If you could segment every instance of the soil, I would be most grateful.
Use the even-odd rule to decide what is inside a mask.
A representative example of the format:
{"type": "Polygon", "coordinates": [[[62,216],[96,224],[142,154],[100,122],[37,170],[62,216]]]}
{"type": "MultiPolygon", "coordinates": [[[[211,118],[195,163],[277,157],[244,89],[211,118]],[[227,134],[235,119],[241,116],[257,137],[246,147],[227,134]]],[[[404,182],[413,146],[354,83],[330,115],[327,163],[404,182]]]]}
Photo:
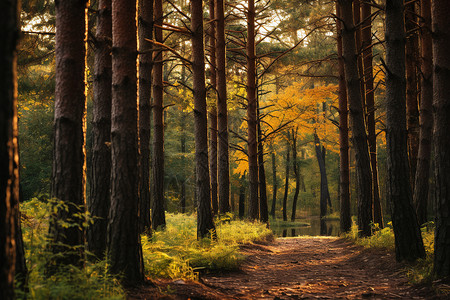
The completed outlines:
{"type": "MultiPolygon", "coordinates": [[[[330,237],[301,237],[297,238],[279,238],[269,244],[247,245],[242,248],[242,252],[248,256],[238,271],[215,274],[205,274],[201,275],[199,282],[180,280],[156,280],[149,282],[144,286],[131,289],[128,295],[128,299],[290,299],[429,299],[450,299],[450,294],[437,293],[429,286],[410,286],[405,274],[405,266],[396,262],[394,255],[383,250],[368,250],[342,239],[330,237]]],[[[450,287],[444,285],[444,291],[450,287]]]]}

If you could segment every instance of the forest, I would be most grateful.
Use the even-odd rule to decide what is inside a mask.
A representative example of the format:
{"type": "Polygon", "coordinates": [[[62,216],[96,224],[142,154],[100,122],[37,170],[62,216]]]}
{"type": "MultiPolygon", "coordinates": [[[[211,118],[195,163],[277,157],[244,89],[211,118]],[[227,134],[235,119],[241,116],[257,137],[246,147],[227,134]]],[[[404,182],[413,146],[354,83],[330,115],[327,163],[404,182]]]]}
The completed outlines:
{"type": "Polygon", "coordinates": [[[450,141],[450,2],[443,0],[199,0],[5,0],[0,3],[0,104],[0,299],[158,299],[173,294],[173,299],[296,299],[304,297],[377,297],[385,299],[418,297],[438,299],[450,296],[450,141]],[[332,265],[349,276],[344,278],[322,269],[332,265]],[[368,281],[375,276],[391,281],[385,287],[368,281]],[[314,260],[322,267],[315,273],[305,266],[314,260]],[[355,277],[368,279],[355,284],[351,277],[352,270],[359,270],[355,277]],[[347,252],[359,255],[341,264],[347,252]],[[328,276],[314,281],[318,272],[328,276]],[[284,288],[273,283],[277,276],[284,288]]]}

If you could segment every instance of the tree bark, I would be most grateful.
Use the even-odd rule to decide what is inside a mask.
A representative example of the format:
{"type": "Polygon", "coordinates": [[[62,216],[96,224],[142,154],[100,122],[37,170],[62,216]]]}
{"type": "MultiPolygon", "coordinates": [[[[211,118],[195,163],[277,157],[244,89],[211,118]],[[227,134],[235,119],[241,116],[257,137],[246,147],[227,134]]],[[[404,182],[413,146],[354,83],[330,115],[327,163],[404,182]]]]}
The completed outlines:
{"type": "Polygon", "coordinates": [[[49,271],[53,270],[60,265],[83,265],[84,230],[82,226],[85,207],[85,131],[86,127],[85,120],[86,102],[85,85],[86,81],[85,72],[86,38],[86,0],[56,1],[56,18],[55,55],[56,62],[55,79],[54,142],[53,174],[52,181],[52,197],[68,206],[67,210],[59,208],[57,212],[51,219],[49,226],[49,231],[51,239],[51,251],[56,254],[62,254],[49,263],[49,271]],[[63,222],[80,225],[80,226],[64,226],[63,222]]]}
{"type": "Polygon", "coordinates": [[[193,87],[194,93],[195,154],[197,175],[196,181],[197,197],[197,238],[214,237],[215,228],[212,215],[211,206],[210,182],[208,152],[207,117],[205,77],[205,71],[203,29],[203,9],[202,0],[191,0],[190,6],[191,8],[192,56],[193,87]]]}
{"type": "Polygon", "coordinates": [[[434,266],[434,272],[441,277],[450,277],[450,178],[448,175],[450,172],[450,116],[450,100],[448,96],[450,92],[450,62],[448,56],[450,52],[450,34],[448,30],[450,26],[450,2],[441,0],[433,0],[432,5],[433,37],[433,66],[434,74],[433,78],[434,98],[433,104],[434,118],[434,151],[435,155],[436,209],[435,247],[434,266]]]}
{"type": "MultiPolygon", "coordinates": [[[[209,110],[208,117],[210,125],[210,145],[209,149],[210,169],[211,193],[211,201],[214,215],[217,215],[219,206],[218,199],[218,184],[217,180],[218,176],[218,158],[217,154],[218,140],[217,107],[216,105],[212,105],[209,110]]],[[[215,14],[215,0],[209,0],[209,8],[210,26],[208,35],[210,56],[210,64],[209,77],[212,90],[214,95],[213,99],[216,99],[217,82],[216,67],[216,36],[215,38],[216,29],[215,14]]]]}
{"type": "Polygon", "coordinates": [[[407,151],[406,108],[405,90],[406,86],[405,71],[405,60],[400,58],[405,58],[405,34],[403,12],[403,0],[393,0],[386,3],[386,105],[387,118],[386,123],[387,159],[388,178],[387,183],[387,197],[391,207],[391,214],[395,238],[395,249],[397,261],[413,261],[418,258],[425,258],[425,252],[415,212],[412,205],[412,197],[409,173],[409,167],[407,151]]]}
{"type": "Polygon", "coordinates": [[[112,274],[120,274],[124,284],[137,284],[144,280],[142,253],[139,231],[139,178],[138,115],[137,82],[137,37],[136,24],[129,20],[136,20],[136,2],[124,0],[112,0],[112,35],[113,39],[112,58],[112,90],[111,135],[112,166],[111,171],[111,205],[109,216],[107,239],[109,261],[110,265],[109,269],[112,274]]]}
{"type": "Polygon", "coordinates": [[[357,62],[357,55],[355,47],[355,34],[354,36],[355,27],[352,17],[352,6],[353,0],[338,0],[341,7],[342,18],[343,22],[342,31],[343,53],[346,83],[350,116],[351,120],[352,140],[353,146],[355,150],[356,160],[357,185],[358,195],[358,227],[362,236],[367,236],[371,235],[372,209],[372,176],[367,137],[365,129],[364,113],[362,105],[361,90],[357,62]]]}
{"type": "Polygon", "coordinates": [[[218,128],[218,182],[219,204],[219,209],[221,213],[225,213],[229,211],[229,190],[230,186],[229,163],[228,121],[227,96],[226,65],[226,53],[225,30],[225,5],[223,0],[215,0],[215,15],[217,20],[216,35],[216,57],[217,79],[217,106],[218,128]]]}
{"type": "Polygon", "coordinates": [[[350,183],[349,160],[349,148],[348,125],[348,117],[347,96],[344,63],[342,55],[342,38],[341,33],[342,22],[340,21],[341,15],[341,10],[339,2],[336,2],[336,14],[338,18],[336,19],[337,41],[338,58],[339,78],[339,91],[338,95],[339,99],[339,125],[340,165],[339,169],[340,175],[339,174],[340,196],[340,228],[342,232],[346,232],[350,231],[352,222],[351,220],[350,203],[350,183]]]}
{"type": "Polygon", "coordinates": [[[16,249],[17,245],[14,241],[18,228],[16,226],[19,216],[19,179],[18,148],[17,139],[18,135],[17,98],[17,47],[20,34],[19,19],[19,2],[14,0],[0,2],[0,24],[2,29],[0,32],[0,66],[0,77],[3,81],[0,85],[0,101],[2,109],[0,113],[0,221],[0,299],[15,299],[14,284],[16,260],[16,249]]]}
{"type": "Polygon", "coordinates": [[[418,96],[417,75],[419,43],[416,27],[418,21],[415,2],[411,2],[405,5],[405,28],[407,35],[405,50],[406,64],[406,97],[407,119],[408,145],[408,153],[410,169],[410,175],[412,187],[414,191],[415,178],[419,145],[419,117],[418,96]]]}
{"type": "Polygon", "coordinates": [[[254,0],[248,0],[247,21],[247,43],[246,47],[247,55],[247,113],[248,135],[248,151],[249,173],[249,218],[255,220],[259,219],[259,205],[258,184],[259,178],[258,174],[257,143],[257,121],[256,76],[256,61],[255,38],[255,5],[254,0]]]}
{"type": "Polygon", "coordinates": [[[362,22],[362,38],[363,58],[364,72],[365,94],[367,121],[368,140],[372,172],[373,194],[373,217],[374,223],[378,223],[380,228],[384,228],[380,195],[379,192],[379,188],[377,160],[377,139],[375,123],[375,110],[376,112],[374,97],[373,57],[372,50],[372,34],[371,30],[372,26],[371,14],[372,16],[371,6],[369,3],[363,2],[361,7],[363,24],[362,22]]]}
{"type": "Polygon", "coordinates": [[[110,146],[111,140],[111,78],[112,74],[111,57],[112,24],[111,17],[111,0],[101,0],[98,5],[98,9],[96,31],[96,40],[94,56],[93,108],[92,135],[92,171],[88,209],[93,218],[93,224],[87,228],[87,249],[94,254],[96,258],[101,259],[105,256],[106,244],[108,217],[110,203],[111,150],[110,146]]]}
{"type": "Polygon", "coordinates": [[[324,152],[321,145],[319,137],[314,133],[315,150],[320,172],[321,181],[320,188],[320,218],[326,216],[327,212],[327,201],[329,201],[330,197],[326,172],[324,152]]]}
{"type": "Polygon", "coordinates": [[[258,133],[257,131],[258,137],[258,161],[259,183],[259,188],[260,198],[259,203],[260,217],[260,221],[264,223],[268,223],[269,221],[268,203],[267,196],[267,191],[265,171],[264,162],[264,147],[262,135],[261,124],[259,109],[259,98],[257,101],[257,127],[258,133]]]}
{"type": "Polygon", "coordinates": [[[271,156],[272,158],[272,164],[273,184],[273,192],[272,203],[270,213],[270,214],[274,220],[275,219],[276,203],[277,197],[278,183],[277,176],[276,161],[275,154],[273,151],[271,156]]]}
{"type": "Polygon", "coordinates": [[[359,80],[361,94],[362,104],[364,113],[366,113],[365,100],[365,95],[364,72],[363,60],[362,49],[362,35],[361,12],[361,0],[354,0],[353,5],[353,16],[355,28],[355,44],[357,56],[357,64],[360,81],[359,80]]]}
{"type": "MultiPolygon", "coordinates": [[[[180,143],[181,149],[181,153],[183,153],[182,159],[183,161],[183,165],[186,165],[185,160],[185,154],[187,153],[186,146],[186,137],[184,129],[185,127],[186,115],[183,114],[181,118],[181,123],[182,121],[181,128],[181,139],[180,143]]],[[[181,212],[184,213],[186,212],[186,178],[184,175],[182,180],[181,187],[181,195],[180,200],[181,208],[181,212]]]]}
{"type": "Polygon", "coordinates": [[[419,224],[423,224],[427,222],[429,182],[430,178],[431,143],[433,134],[432,129],[433,123],[432,106],[433,98],[432,47],[431,24],[431,0],[421,0],[421,30],[420,34],[421,42],[421,65],[420,88],[421,92],[420,111],[420,129],[419,148],[416,173],[413,198],[413,202],[416,206],[416,211],[419,224]]]}
{"type": "Polygon", "coordinates": [[[150,201],[150,167],[151,161],[150,156],[151,124],[151,113],[152,69],[153,65],[152,52],[152,44],[144,39],[153,39],[153,1],[139,0],[138,6],[139,6],[138,30],[139,40],[139,119],[139,137],[140,159],[140,180],[139,184],[140,188],[139,200],[139,218],[140,232],[151,235],[150,201]]]}
{"type": "Polygon", "coordinates": [[[240,183],[239,194],[238,212],[240,220],[241,219],[243,219],[245,215],[245,187],[244,183],[245,179],[245,174],[242,178],[240,183]]]}
{"type": "Polygon", "coordinates": [[[292,208],[291,217],[291,221],[295,221],[296,215],[298,197],[300,189],[300,178],[299,163],[297,157],[297,128],[296,133],[292,132],[293,137],[292,138],[293,143],[292,147],[293,153],[293,169],[296,181],[295,193],[294,194],[292,208]]]}
{"type": "Polygon", "coordinates": [[[288,130],[287,137],[287,146],[286,159],[285,184],[285,188],[283,200],[283,221],[287,221],[287,202],[289,187],[289,180],[290,160],[290,135],[288,130]]]}
{"type": "MultiPolygon", "coordinates": [[[[153,104],[152,108],[153,112],[154,131],[153,132],[153,148],[152,167],[153,177],[152,190],[153,194],[152,213],[152,229],[155,230],[165,228],[166,223],[165,216],[164,185],[164,135],[163,106],[163,60],[162,49],[157,49],[160,51],[155,51],[153,55],[153,104]]],[[[162,30],[163,18],[164,18],[163,13],[162,0],[154,0],[154,22],[155,40],[160,43],[164,43],[162,30]]]]}

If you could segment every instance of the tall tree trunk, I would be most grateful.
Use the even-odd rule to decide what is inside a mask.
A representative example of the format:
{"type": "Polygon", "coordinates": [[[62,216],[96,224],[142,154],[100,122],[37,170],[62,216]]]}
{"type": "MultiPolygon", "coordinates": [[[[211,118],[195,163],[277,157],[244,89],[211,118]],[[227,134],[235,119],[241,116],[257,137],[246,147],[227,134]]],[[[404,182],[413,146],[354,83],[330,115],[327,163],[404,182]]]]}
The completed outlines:
{"type": "Polygon", "coordinates": [[[211,200],[213,212],[214,215],[217,215],[219,210],[218,195],[218,187],[217,176],[218,172],[217,157],[217,112],[216,107],[211,107],[208,113],[208,118],[210,121],[210,127],[209,131],[210,135],[209,155],[210,163],[210,170],[211,192],[211,200]]]}
{"type": "Polygon", "coordinates": [[[432,110],[433,95],[432,66],[432,47],[431,24],[431,0],[421,0],[421,32],[420,36],[421,40],[421,65],[420,88],[421,92],[420,109],[420,131],[419,148],[416,173],[413,198],[413,202],[416,206],[416,210],[419,224],[423,224],[427,222],[428,200],[430,173],[431,147],[433,119],[432,110]]]}
{"type": "Polygon", "coordinates": [[[362,45],[362,35],[361,12],[361,0],[354,0],[353,5],[353,16],[355,27],[355,44],[357,56],[357,60],[358,72],[360,80],[359,82],[360,86],[361,96],[362,101],[363,111],[366,112],[365,103],[365,87],[363,77],[364,79],[364,68],[363,64],[362,45]]]}
{"type": "Polygon", "coordinates": [[[433,78],[434,98],[433,106],[434,110],[434,146],[436,167],[435,168],[436,192],[436,218],[435,241],[434,271],[438,276],[445,277],[450,277],[450,178],[448,174],[450,173],[450,107],[450,62],[448,58],[450,51],[450,32],[448,31],[450,27],[450,2],[441,0],[433,0],[432,5],[433,35],[433,66],[434,74],[433,78]]]}
{"type": "MultiPolygon", "coordinates": [[[[218,131],[217,109],[216,105],[212,105],[209,110],[208,117],[210,125],[210,145],[209,149],[210,169],[211,193],[211,201],[214,215],[218,215],[218,185],[217,181],[218,175],[218,159],[217,155],[218,131]]],[[[210,26],[208,36],[210,56],[210,64],[209,77],[211,86],[213,91],[212,94],[214,95],[213,99],[216,99],[217,80],[216,71],[216,39],[215,35],[216,29],[216,22],[214,21],[215,17],[215,0],[209,0],[209,4],[210,26]]]]}
{"type": "Polygon", "coordinates": [[[297,132],[298,128],[297,127],[296,132],[292,132],[293,136],[292,139],[293,143],[292,147],[293,153],[293,169],[295,177],[296,182],[295,193],[293,199],[291,217],[291,221],[295,221],[296,215],[297,206],[298,198],[300,187],[300,177],[299,164],[297,156],[297,132]]]}
{"type": "Polygon", "coordinates": [[[287,143],[286,162],[285,181],[285,188],[283,200],[283,209],[282,207],[283,213],[283,221],[287,221],[287,202],[289,187],[289,180],[290,160],[290,135],[288,130],[287,137],[287,143]]]}
{"type": "Polygon", "coordinates": [[[111,78],[112,74],[111,57],[111,44],[112,34],[111,11],[111,0],[101,0],[98,5],[98,9],[96,31],[96,42],[94,56],[93,108],[92,135],[92,172],[88,205],[88,210],[93,218],[93,224],[87,228],[87,249],[94,254],[96,258],[101,259],[104,257],[106,249],[106,241],[109,207],[110,209],[110,187],[111,165],[111,151],[110,147],[111,137],[111,78]]]}
{"type": "Polygon", "coordinates": [[[365,98],[367,118],[367,124],[368,140],[372,172],[373,194],[373,222],[379,224],[380,228],[384,227],[381,203],[379,189],[377,159],[377,139],[375,123],[375,113],[374,88],[372,42],[372,17],[371,6],[369,3],[363,2],[361,7],[363,24],[362,22],[362,38],[363,58],[364,72],[365,94],[365,98]]]}
{"type": "MultiPolygon", "coordinates": [[[[183,165],[187,165],[185,163],[185,154],[187,153],[186,148],[186,136],[184,131],[186,115],[182,115],[181,120],[182,124],[181,125],[181,153],[183,154],[182,158],[183,162],[183,165]]],[[[180,202],[181,206],[181,212],[184,213],[186,212],[186,177],[183,177],[181,185],[181,198],[180,202]]]]}
{"type": "Polygon", "coordinates": [[[275,219],[276,203],[277,197],[278,183],[277,176],[276,161],[275,154],[272,150],[271,158],[272,156],[272,164],[273,184],[273,192],[272,203],[270,213],[270,214],[274,220],[275,219]]]}
{"type": "Polygon", "coordinates": [[[411,261],[425,256],[423,243],[415,212],[412,205],[412,197],[409,173],[409,166],[407,152],[406,107],[405,90],[406,86],[405,71],[405,58],[405,36],[403,12],[403,0],[393,0],[386,3],[386,91],[387,115],[386,124],[387,158],[388,180],[387,185],[387,197],[391,207],[391,214],[395,238],[395,245],[396,257],[398,261],[406,260],[411,261]]]}
{"type": "Polygon", "coordinates": [[[138,0],[139,12],[138,24],[139,46],[139,125],[140,175],[139,213],[140,212],[139,218],[140,232],[151,235],[150,200],[150,163],[151,117],[151,113],[152,69],[153,65],[152,52],[152,44],[145,39],[153,39],[153,1],[142,0],[138,0]]]}
{"type": "Polygon", "coordinates": [[[342,232],[346,232],[350,231],[351,227],[350,196],[350,183],[349,160],[349,148],[348,125],[348,117],[347,96],[345,76],[344,63],[342,55],[342,40],[341,31],[342,24],[340,20],[341,16],[341,10],[339,2],[336,2],[336,14],[338,18],[336,19],[337,41],[339,77],[339,125],[340,165],[339,171],[340,173],[339,177],[340,193],[340,228],[342,232]]]}
{"type": "Polygon", "coordinates": [[[324,151],[322,148],[320,140],[316,133],[315,135],[314,133],[315,150],[320,172],[321,181],[320,188],[320,218],[324,217],[327,213],[327,202],[330,198],[328,187],[328,183],[327,179],[325,162],[324,151]]]}
{"type": "MultiPolygon", "coordinates": [[[[153,55],[153,104],[153,120],[154,124],[152,168],[153,176],[152,190],[153,194],[152,213],[152,226],[153,230],[165,228],[166,222],[165,218],[164,189],[164,147],[163,94],[163,60],[162,49],[157,49],[161,51],[155,51],[153,55]]],[[[162,30],[163,18],[163,11],[162,0],[154,0],[154,24],[155,40],[160,43],[163,43],[163,34],[162,30]]]]}
{"type": "Polygon", "coordinates": [[[405,6],[405,28],[407,36],[405,49],[406,65],[406,98],[407,120],[408,146],[408,154],[410,169],[410,181],[414,190],[415,179],[419,142],[419,117],[418,96],[417,75],[419,43],[418,38],[418,34],[416,28],[418,20],[416,9],[416,2],[409,2],[405,6]]]}
{"type": "Polygon", "coordinates": [[[267,192],[265,171],[264,164],[264,148],[262,132],[261,125],[260,113],[259,98],[257,100],[257,124],[258,146],[258,161],[259,183],[259,188],[260,198],[259,203],[260,217],[260,221],[265,223],[269,223],[269,216],[268,207],[267,192]]]}
{"type": "Polygon", "coordinates": [[[351,122],[352,138],[353,146],[355,150],[356,158],[357,188],[358,186],[358,224],[361,236],[368,236],[371,234],[372,210],[372,176],[367,137],[365,129],[364,111],[362,105],[360,82],[357,64],[357,56],[355,46],[354,25],[352,15],[352,0],[338,0],[341,7],[343,24],[342,28],[343,53],[348,100],[351,122]]]}
{"type": "Polygon", "coordinates": [[[1,166],[0,170],[0,299],[15,299],[14,286],[16,258],[16,244],[14,240],[17,233],[16,223],[18,222],[19,214],[19,179],[18,148],[17,139],[18,135],[17,98],[17,49],[18,39],[20,35],[19,18],[19,1],[12,0],[0,2],[0,23],[1,27],[0,36],[1,41],[0,48],[0,78],[2,78],[2,83],[0,86],[0,102],[2,107],[0,121],[0,162],[1,166]]]}
{"type": "Polygon", "coordinates": [[[259,218],[259,210],[258,179],[257,138],[257,121],[256,76],[256,61],[255,38],[255,5],[254,0],[248,0],[247,21],[247,43],[246,47],[247,55],[247,110],[248,136],[248,151],[249,173],[249,218],[255,220],[259,218]]]}
{"type": "Polygon", "coordinates": [[[191,10],[192,52],[192,65],[193,79],[194,101],[195,147],[195,154],[197,174],[197,178],[196,182],[198,210],[197,211],[197,237],[198,239],[214,235],[215,226],[214,226],[211,208],[210,182],[208,152],[207,117],[206,97],[205,76],[205,71],[203,29],[203,9],[202,0],[191,0],[190,6],[191,10]]]}
{"type": "Polygon", "coordinates": [[[52,183],[52,197],[68,206],[68,210],[60,209],[52,218],[49,225],[49,231],[51,238],[51,248],[54,254],[64,253],[49,264],[49,271],[54,270],[55,264],[74,265],[81,266],[83,262],[83,251],[84,241],[84,231],[81,226],[64,226],[63,222],[82,224],[85,207],[85,119],[86,103],[85,84],[86,80],[85,73],[86,35],[86,1],[70,0],[71,1],[56,2],[56,17],[55,56],[56,62],[55,79],[54,142],[53,174],[52,183]]]}
{"type": "Polygon", "coordinates": [[[229,163],[228,121],[227,97],[226,66],[226,53],[225,30],[225,5],[223,0],[215,0],[215,15],[217,20],[216,35],[216,57],[217,79],[217,105],[218,127],[218,182],[219,204],[219,209],[221,213],[225,213],[229,211],[229,190],[230,186],[229,163]]]}
{"type": "Polygon", "coordinates": [[[238,210],[239,218],[242,219],[244,218],[245,214],[245,184],[244,186],[245,179],[245,175],[243,175],[240,181],[239,196],[238,210]]]}
{"type": "Polygon", "coordinates": [[[112,90],[111,135],[112,166],[111,171],[111,206],[109,214],[107,241],[111,274],[120,274],[124,283],[129,284],[134,284],[142,282],[144,278],[142,252],[140,240],[139,221],[139,179],[138,116],[137,81],[137,43],[136,24],[130,20],[136,20],[136,2],[125,0],[112,0],[112,35],[113,39],[112,58],[112,90]]]}

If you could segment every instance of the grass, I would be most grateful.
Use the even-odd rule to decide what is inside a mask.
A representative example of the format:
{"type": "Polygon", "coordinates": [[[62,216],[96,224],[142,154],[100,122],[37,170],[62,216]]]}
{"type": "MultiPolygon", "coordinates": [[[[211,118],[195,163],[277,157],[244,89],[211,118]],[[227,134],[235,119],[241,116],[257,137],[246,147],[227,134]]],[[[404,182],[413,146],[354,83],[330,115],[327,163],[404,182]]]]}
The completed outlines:
{"type": "MultiPolygon", "coordinates": [[[[435,278],[433,274],[434,241],[434,226],[433,222],[429,222],[421,228],[422,236],[426,253],[426,257],[423,259],[418,259],[415,263],[406,265],[406,273],[409,279],[412,284],[427,283],[431,283],[435,278]]],[[[347,238],[359,245],[368,248],[372,248],[385,249],[389,251],[395,251],[395,240],[391,222],[388,223],[388,226],[380,230],[376,224],[374,227],[374,234],[370,237],[362,238],[358,236],[358,228],[354,221],[350,232],[343,236],[347,238]]]]}
{"type": "Polygon", "coordinates": [[[284,221],[281,219],[276,219],[270,218],[269,222],[271,227],[276,228],[282,228],[297,227],[301,227],[310,226],[310,223],[306,222],[298,221],[284,221]]]}
{"type": "MultiPolygon", "coordinates": [[[[198,272],[213,270],[228,270],[237,268],[245,257],[239,251],[239,246],[244,244],[267,241],[273,239],[272,231],[263,223],[234,220],[229,216],[216,222],[217,242],[206,239],[198,241],[196,237],[196,215],[166,214],[167,224],[166,230],[154,232],[153,236],[150,240],[145,236],[141,236],[144,262],[146,276],[150,278],[167,278],[198,279],[198,272]]],[[[125,293],[118,280],[108,273],[108,264],[106,260],[95,263],[87,261],[84,268],[69,266],[49,277],[45,274],[46,264],[55,256],[48,251],[48,222],[52,206],[49,201],[43,201],[36,198],[21,204],[23,237],[29,274],[28,279],[28,294],[24,294],[19,288],[15,289],[18,299],[125,299],[125,293]]]]}
{"type": "Polygon", "coordinates": [[[216,222],[217,241],[213,241],[206,239],[198,241],[196,238],[196,224],[195,215],[171,214],[166,214],[167,222],[166,230],[154,232],[153,236],[150,241],[146,236],[142,236],[143,246],[143,251],[145,270],[148,277],[153,278],[170,278],[197,279],[198,272],[203,271],[236,269],[245,257],[239,251],[239,246],[244,244],[269,240],[273,238],[272,232],[262,223],[237,220],[232,220],[228,222],[216,222]]]}
{"type": "Polygon", "coordinates": [[[125,299],[125,293],[117,280],[107,272],[107,264],[105,260],[95,263],[86,262],[85,268],[78,268],[74,266],[69,266],[63,270],[58,271],[50,277],[45,274],[45,268],[48,261],[52,258],[53,254],[48,251],[47,245],[48,221],[51,210],[51,202],[41,201],[35,198],[31,200],[21,204],[22,229],[25,248],[28,271],[28,294],[25,295],[20,289],[16,289],[17,299],[125,299]]]}

